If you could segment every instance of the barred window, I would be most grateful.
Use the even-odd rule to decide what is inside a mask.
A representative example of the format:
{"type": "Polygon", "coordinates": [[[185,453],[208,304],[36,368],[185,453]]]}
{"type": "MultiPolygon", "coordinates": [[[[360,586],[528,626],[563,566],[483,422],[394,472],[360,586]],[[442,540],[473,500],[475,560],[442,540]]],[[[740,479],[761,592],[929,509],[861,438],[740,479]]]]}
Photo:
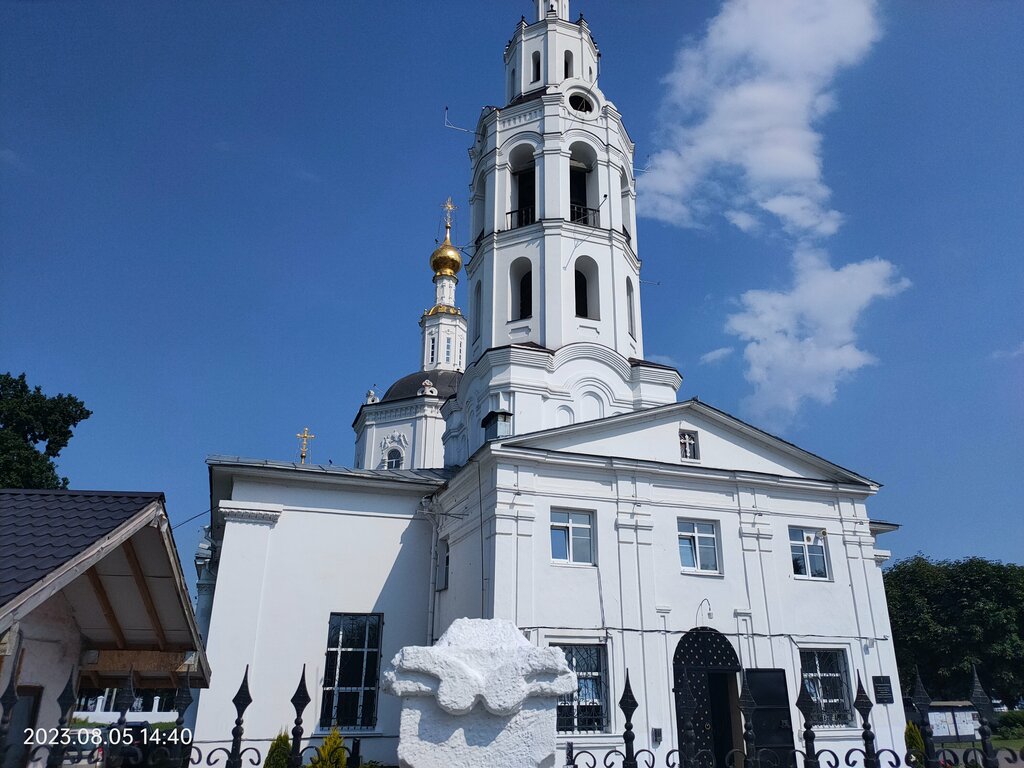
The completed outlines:
{"type": "Polygon", "coordinates": [[[375,727],[376,717],[381,641],[383,619],[382,614],[365,614],[331,613],[329,624],[320,724],[321,728],[367,729],[375,727]]]}
{"type": "Polygon", "coordinates": [[[578,688],[574,693],[559,697],[557,707],[557,731],[569,733],[604,732],[608,726],[607,687],[607,670],[606,649],[604,645],[558,645],[565,654],[569,667],[577,674],[578,688]]]}
{"type": "Polygon", "coordinates": [[[845,651],[836,649],[800,650],[802,677],[815,704],[816,711],[811,718],[811,725],[840,727],[850,725],[854,723],[849,674],[845,651]]]}

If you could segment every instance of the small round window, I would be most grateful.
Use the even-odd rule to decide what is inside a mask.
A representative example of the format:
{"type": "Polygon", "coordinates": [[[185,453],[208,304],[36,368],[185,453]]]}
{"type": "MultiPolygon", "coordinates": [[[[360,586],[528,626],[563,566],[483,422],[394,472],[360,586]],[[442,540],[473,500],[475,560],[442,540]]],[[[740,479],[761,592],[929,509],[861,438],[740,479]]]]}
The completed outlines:
{"type": "Polygon", "coordinates": [[[593,111],[593,103],[585,96],[579,93],[570,95],[569,100],[569,106],[574,110],[580,112],[588,113],[593,111]]]}

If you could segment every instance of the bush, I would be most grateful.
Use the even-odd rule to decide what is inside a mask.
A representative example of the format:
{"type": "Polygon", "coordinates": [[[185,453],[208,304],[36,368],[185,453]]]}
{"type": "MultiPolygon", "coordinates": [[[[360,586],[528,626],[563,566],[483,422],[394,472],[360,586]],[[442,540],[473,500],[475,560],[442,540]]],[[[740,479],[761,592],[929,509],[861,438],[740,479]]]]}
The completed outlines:
{"type": "Polygon", "coordinates": [[[275,737],[268,750],[263,764],[263,768],[288,768],[288,764],[291,748],[290,740],[286,733],[282,731],[275,737]]]}
{"type": "Polygon", "coordinates": [[[905,730],[905,743],[908,755],[913,756],[916,765],[923,765],[924,761],[925,747],[922,735],[918,726],[913,722],[908,721],[905,730]]]}
{"type": "Polygon", "coordinates": [[[311,765],[317,768],[346,768],[347,762],[347,751],[344,746],[344,741],[337,728],[333,728],[316,751],[316,754],[311,761],[311,765]]]}
{"type": "Polygon", "coordinates": [[[994,730],[1001,736],[1005,738],[1017,738],[1013,736],[1008,736],[1005,732],[1009,730],[1016,731],[1024,729],[1024,710],[1015,710],[1001,713],[997,715],[997,721],[994,730]]]}

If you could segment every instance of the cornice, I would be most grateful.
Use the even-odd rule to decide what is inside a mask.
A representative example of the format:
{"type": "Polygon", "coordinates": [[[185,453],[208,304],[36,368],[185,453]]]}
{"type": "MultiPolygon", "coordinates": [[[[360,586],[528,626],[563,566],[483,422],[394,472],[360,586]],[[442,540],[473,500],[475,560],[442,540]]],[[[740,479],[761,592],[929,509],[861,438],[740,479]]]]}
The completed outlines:
{"type": "Polygon", "coordinates": [[[225,522],[235,522],[274,526],[279,518],[283,510],[283,505],[254,502],[238,502],[230,500],[224,500],[219,503],[219,510],[225,522]]]}

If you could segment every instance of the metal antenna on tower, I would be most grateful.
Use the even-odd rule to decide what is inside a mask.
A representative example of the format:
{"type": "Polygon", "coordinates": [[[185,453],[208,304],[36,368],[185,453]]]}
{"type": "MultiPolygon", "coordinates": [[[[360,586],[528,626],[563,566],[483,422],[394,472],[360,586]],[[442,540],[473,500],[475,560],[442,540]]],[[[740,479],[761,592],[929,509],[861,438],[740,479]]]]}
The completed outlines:
{"type": "Polygon", "coordinates": [[[469,129],[462,128],[453,124],[449,121],[448,116],[449,107],[446,105],[444,108],[444,127],[460,131],[469,133],[473,133],[473,131],[469,129]]]}

